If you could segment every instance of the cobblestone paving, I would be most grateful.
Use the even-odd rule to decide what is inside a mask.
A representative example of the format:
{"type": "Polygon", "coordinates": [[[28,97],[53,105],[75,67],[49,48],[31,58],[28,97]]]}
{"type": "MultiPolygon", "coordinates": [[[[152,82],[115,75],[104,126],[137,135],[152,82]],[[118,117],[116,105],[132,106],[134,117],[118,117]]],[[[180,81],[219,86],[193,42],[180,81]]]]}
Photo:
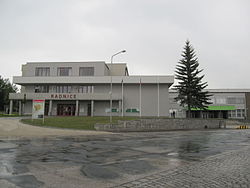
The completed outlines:
{"type": "Polygon", "coordinates": [[[245,147],[241,149],[236,151],[224,153],[210,157],[201,162],[195,162],[175,169],[171,171],[165,171],[130,182],[114,187],[117,188],[129,188],[133,187],[138,188],[164,188],[183,187],[187,188],[191,187],[194,188],[198,187],[215,188],[222,188],[226,187],[239,188],[250,188],[250,147],[245,147]]]}

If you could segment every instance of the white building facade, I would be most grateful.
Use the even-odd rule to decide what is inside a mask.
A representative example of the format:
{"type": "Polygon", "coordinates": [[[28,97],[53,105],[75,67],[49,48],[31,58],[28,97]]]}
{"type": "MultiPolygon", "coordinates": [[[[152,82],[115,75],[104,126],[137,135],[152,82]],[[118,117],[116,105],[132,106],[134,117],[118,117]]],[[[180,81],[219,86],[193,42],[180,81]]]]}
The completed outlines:
{"type": "MultiPolygon", "coordinates": [[[[210,101],[212,104],[208,106],[208,111],[203,111],[201,114],[199,110],[193,110],[192,115],[195,117],[202,118],[200,117],[207,118],[214,118],[237,119],[244,119],[249,118],[250,98],[250,89],[207,89],[212,96],[210,97],[210,101]]],[[[177,96],[177,92],[173,90],[170,90],[170,113],[171,115],[174,111],[176,117],[185,118],[186,116],[186,109],[185,109],[179,105],[180,104],[173,99],[177,96]]]]}
{"type": "Polygon", "coordinates": [[[111,112],[115,116],[155,116],[168,117],[170,105],[169,102],[169,87],[174,83],[174,76],[130,76],[126,64],[122,63],[107,64],[104,62],[101,61],[97,62],[33,62],[22,65],[22,76],[17,76],[13,77],[13,82],[21,86],[21,93],[10,93],[9,97],[10,101],[10,113],[12,113],[14,99],[19,101],[19,114],[25,114],[27,115],[32,113],[32,101],[38,99],[45,99],[45,115],[52,116],[109,116],[111,112]],[[110,100],[112,97],[112,111],[110,108],[110,100]],[[111,79],[112,81],[112,94],[111,91],[111,79]]]}

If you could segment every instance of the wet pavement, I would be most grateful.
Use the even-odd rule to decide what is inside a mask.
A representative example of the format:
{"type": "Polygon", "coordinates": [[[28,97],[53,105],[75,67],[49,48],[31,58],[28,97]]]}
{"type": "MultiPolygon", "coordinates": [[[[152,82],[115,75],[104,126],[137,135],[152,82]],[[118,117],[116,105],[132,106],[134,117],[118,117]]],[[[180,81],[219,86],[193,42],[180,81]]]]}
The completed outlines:
{"type": "MultiPolygon", "coordinates": [[[[158,178],[157,174],[167,174],[165,180],[169,182],[167,178],[172,177],[174,172],[180,175],[184,168],[190,167],[188,173],[191,173],[190,169],[197,173],[197,169],[206,166],[203,171],[207,169],[213,170],[213,162],[209,159],[214,156],[216,161],[221,161],[220,157],[223,156],[223,160],[219,164],[227,163],[224,165],[235,167],[234,163],[229,161],[237,161],[237,157],[246,161],[245,156],[249,150],[250,144],[250,130],[207,130],[203,131],[180,131],[162,132],[128,133],[108,135],[88,136],[60,137],[31,138],[27,139],[0,138],[0,187],[21,187],[26,188],[43,187],[112,187],[121,185],[121,187],[128,187],[129,182],[137,182],[137,184],[131,184],[131,187],[138,187],[138,180],[144,180],[148,183],[141,187],[145,187],[154,181],[150,177],[158,178]],[[231,160],[230,156],[235,156],[234,160],[231,160]],[[238,150],[242,156],[237,156],[238,150]]],[[[171,184],[163,184],[162,187],[171,187],[171,184]]],[[[242,175],[249,175],[244,170],[242,175]]],[[[243,167],[237,163],[241,168],[242,172],[243,167]]],[[[245,166],[249,167],[247,162],[245,166]]],[[[211,182],[206,185],[212,185],[211,182]]],[[[172,187],[176,187],[174,183],[172,187]]]]}

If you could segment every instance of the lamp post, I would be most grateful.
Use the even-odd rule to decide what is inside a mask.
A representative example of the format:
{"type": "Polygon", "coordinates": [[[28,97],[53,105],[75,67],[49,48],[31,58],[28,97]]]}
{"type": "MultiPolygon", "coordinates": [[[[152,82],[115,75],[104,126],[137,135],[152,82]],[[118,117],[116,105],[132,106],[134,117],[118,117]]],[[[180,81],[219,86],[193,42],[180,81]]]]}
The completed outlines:
{"type": "Polygon", "coordinates": [[[110,83],[110,124],[112,124],[112,68],[113,60],[114,56],[118,55],[122,53],[125,53],[126,51],[127,50],[124,50],[120,51],[116,53],[111,56],[111,60],[110,73],[111,80],[110,83]]]}

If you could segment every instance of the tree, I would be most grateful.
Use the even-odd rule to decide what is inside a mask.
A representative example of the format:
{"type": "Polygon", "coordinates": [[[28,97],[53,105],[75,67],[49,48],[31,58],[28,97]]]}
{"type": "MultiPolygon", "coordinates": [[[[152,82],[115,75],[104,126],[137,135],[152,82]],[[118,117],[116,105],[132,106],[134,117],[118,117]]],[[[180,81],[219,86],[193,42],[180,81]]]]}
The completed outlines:
{"type": "Polygon", "coordinates": [[[17,87],[14,85],[10,83],[9,79],[5,79],[0,76],[0,111],[3,111],[4,110],[4,106],[9,104],[9,93],[17,92],[17,87]]]}
{"type": "Polygon", "coordinates": [[[201,75],[199,74],[204,70],[199,70],[198,68],[199,66],[198,59],[195,54],[195,52],[189,41],[187,40],[185,44],[184,49],[182,53],[182,58],[178,63],[176,67],[175,73],[175,77],[178,81],[178,84],[173,88],[177,91],[178,95],[175,99],[175,100],[180,102],[180,105],[186,108],[187,110],[187,117],[190,118],[192,108],[198,108],[196,109],[206,110],[206,109],[211,102],[209,102],[209,98],[211,95],[206,91],[203,90],[208,86],[207,82],[202,82],[204,75],[199,76],[201,75]]]}

